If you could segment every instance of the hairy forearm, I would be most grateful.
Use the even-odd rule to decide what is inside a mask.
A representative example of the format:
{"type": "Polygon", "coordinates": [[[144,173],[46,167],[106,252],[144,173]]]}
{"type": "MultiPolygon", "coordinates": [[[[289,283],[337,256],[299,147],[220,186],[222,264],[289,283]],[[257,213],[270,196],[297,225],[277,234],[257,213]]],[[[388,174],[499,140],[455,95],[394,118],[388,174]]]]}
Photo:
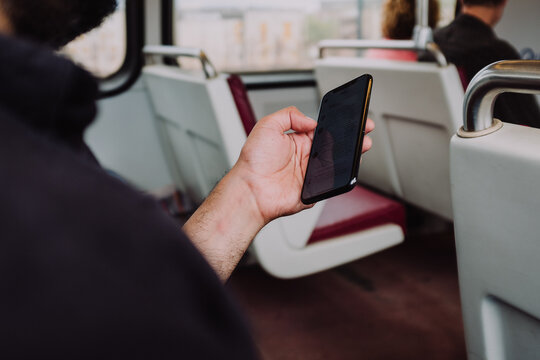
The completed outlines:
{"type": "Polygon", "coordinates": [[[238,169],[234,168],[220,182],[206,200],[184,226],[184,231],[223,281],[227,280],[255,236],[266,223],[258,210],[256,202],[250,188],[243,179],[238,169]]]}

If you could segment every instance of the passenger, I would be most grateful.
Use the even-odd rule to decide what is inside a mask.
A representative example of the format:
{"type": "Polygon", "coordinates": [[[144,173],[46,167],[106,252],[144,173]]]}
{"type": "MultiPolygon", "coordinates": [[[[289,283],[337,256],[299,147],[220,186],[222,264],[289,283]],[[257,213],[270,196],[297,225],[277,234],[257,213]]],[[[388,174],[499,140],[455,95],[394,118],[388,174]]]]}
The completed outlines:
{"type": "MultiPolygon", "coordinates": [[[[408,40],[412,38],[416,22],[416,9],[415,0],[386,0],[383,6],[382,25],[382,33],[385,39],[396,40],[408,40]]],[[[405,50],[379,49],[371,49],[366,52],[366,57],[384,59],[406,61],[418,61],[418,56],[415,51],[405,50]]],[[[429,27],[435,28],[439,20],[439,4],[437,0],[429,0],[429,27]]]]}
{"type": "MultiPolygon", "coordinates": [[[[294,108],[288,108],[262,119],[248,138],[238,161],[182,230],[153,200],[107,174],[99,165],[83,140],[85,130],[95,118],[97,87],[94,77],[53,52],[75,37],[97,26],[116,7],[115,0],[0,0],[0,280],[0,353],[2,358],[109,359],[159,358],[164,359],[250,359],[256,357],[256,352],[243,320],[219,280],[226,281],[257,232],[271,220],[307,208],[300,201],[300,193],[315,123],[294,108]],[[296,134],[283,134],[290,129],[296,134]]],[[[368,139],[363,150],[371,146],[368,139]]]]}
{"type": "MultiPolygon", "coordinates": [[[[493,29],[503,15],[507,0],[462,0],[461,14],[449,25],[435,32],[434,39],[449,62],[455,64],[461,72],[465,88],[477,72],[492,63],[501,60],[515,60],[521,58],[516,49],[507,42],[498,38],[493,29]]],[[[509,94],[502,94],[497,101],[494,110],[494,116],[502,121],[536,127],[540,127],[540,111],[535,98],[531,95],[509,94]]]]}

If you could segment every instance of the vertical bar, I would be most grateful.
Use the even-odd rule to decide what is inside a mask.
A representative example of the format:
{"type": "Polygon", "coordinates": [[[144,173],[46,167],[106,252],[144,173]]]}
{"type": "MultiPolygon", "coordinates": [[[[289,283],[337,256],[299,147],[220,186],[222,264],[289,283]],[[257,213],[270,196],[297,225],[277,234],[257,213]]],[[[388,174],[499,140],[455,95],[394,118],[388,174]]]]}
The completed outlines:
{"type": "Polygon", "coordinates": [[[427,44],[433,41],[433,35],[432,30],[429,26],[429,0],[416,0],[416,25],[414,29],[413,38],[416,43],[418,48],[426,48],[427,44]]]}
{"type": "MultiPolygon", "coordinates": [[[[161,43],[164,45],[174,45],[174,28],[175,14],[174,16],[175,7],[174,0],[161,0],[161,43]]],[[[177,58],[171,57],[163,57],[163,62],[168,65],[172,65],[179,66],[179,62],[177,58]]]]}
{"type": "Polygon", "coordinates": [[[429,0],[416,0],[421,3],[420,15],[419,20],[417,18],[417,23],[422,27],[424,28],[429,27],[429,0]]]}
{"type": "Polygon", "coordinates": [[[362,39],[363,38],[362,27],[362,16],[364,8],[364,0],[357,0],[357,8],[358,12],[357,25],[357,37],[358,39],[362,39]]]}
{"type": "Polygon", "coordinates": [[[162,0],[161,11],[161,43],[164,45],[174,45],[174,0],[162,0]]]}
{"type": "Polygon", "coordinates": [[[423,0],[416,0],[415,3],[416,8],[415,23],[415,31],[419,31],[418,30],[421,25],[421,20],[423,16],[423,0]]]}

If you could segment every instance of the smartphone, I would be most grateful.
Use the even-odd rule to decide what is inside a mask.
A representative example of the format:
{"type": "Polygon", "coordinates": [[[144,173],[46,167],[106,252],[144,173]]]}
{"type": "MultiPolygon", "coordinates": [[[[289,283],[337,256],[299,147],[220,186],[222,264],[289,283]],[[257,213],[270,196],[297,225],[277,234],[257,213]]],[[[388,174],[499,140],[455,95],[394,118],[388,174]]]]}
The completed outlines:
{"type": "Polygon", "coordinates": [[[301,201],[307,205],[347,192],[353,189],[357,181],[357,176],[366,124],[373,79],[371,75],[365,74],[338,87],[325,94],[321,102],[318,119],[318,123],[314,136],[301,195],[301,201]]]}

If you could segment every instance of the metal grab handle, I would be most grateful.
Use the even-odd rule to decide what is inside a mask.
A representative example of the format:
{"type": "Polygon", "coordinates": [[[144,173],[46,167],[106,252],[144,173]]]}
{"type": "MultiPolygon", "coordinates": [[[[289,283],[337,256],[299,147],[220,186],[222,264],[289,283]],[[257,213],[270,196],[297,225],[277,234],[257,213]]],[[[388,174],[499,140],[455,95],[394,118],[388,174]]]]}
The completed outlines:
{"type": "Polygon", "coordinates": [[[323,40],[318,43],[319,51],[319,57],[322,58],[326,49],[356,49],[360,50],[365,49],[387,49],[420,51],[427,51],[433,55],[439,66],[443,67],[448,65],[446,58],[435,43],[431,42],[424,45],[420,45],[413,40],[365,40],[352,39],[348,40],[323,40]]]}
{"type": "MultiPolygon", "coordinates": [[[[473,132],[482,132],[482,136],[489,129],[494,127],[496,123],[493,118],[493,110],[495,102],[498,96],[504,92],[508,92],[528,94],[540,94],[540,60],[509,60],[505,61],[500,61],[487,66],[476,75],[472,80],[466,91],[464,105],[464,123],[462,133],[473,132]]],[[[464,136],[471,137],[470,135],[463,134],[464,136]]]]}
{"type": "Polygon", "coordinates": [[[389,49],[412,50],[416,49],[416,43],[412,40],[370,40],[348,39],[340,40],[329,39],[327,40],[323,40],[318,43],[319,51],[319,57],[322,58],[324,50],[329,49],[389,49]]]}
{"type": "Polygon", "coordinates": [[[172,46],[160,45],[148,45],[143,48],[143,52],[145,55],[156,56],[184,57],[196,58],[200,60],[203,70],[207,79],[212,79],[217,77],[218,73],[215,68],[210,61],[203,50],[198,48],[193,48],[172,46]]]}

